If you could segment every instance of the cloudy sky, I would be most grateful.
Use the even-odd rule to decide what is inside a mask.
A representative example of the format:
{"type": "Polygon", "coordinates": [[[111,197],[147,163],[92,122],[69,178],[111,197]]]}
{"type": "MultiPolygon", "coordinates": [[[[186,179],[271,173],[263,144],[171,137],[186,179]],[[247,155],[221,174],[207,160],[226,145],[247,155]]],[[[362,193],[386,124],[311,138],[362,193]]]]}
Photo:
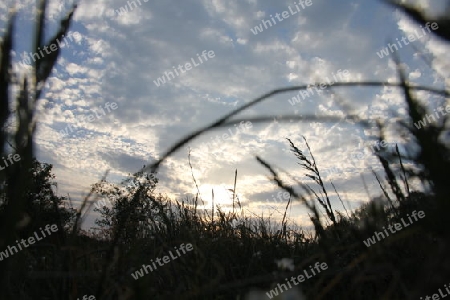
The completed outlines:
{"type": "MultiPolygon", "coordinates": [[[[234,109],[275,88],[319,82],[331,85],[330,81],[396,80],[395,67],[390,58],[392,54],[380,58],[380,50],[387,46],[387,39],[398,40],[412,34],[420,35],[411,43],[422,52],[422,56],[410,45],[397,49],[411,81],[438,88],[444,86],[445,70],[439,59],[447,50],[442,42],[420,28],[402,14],[376,0],[305,1],[303,5],[294,1],[228,0],[143,1],[94,0],[80,2],[70,30],[72,38],[62,43],[62,54],[50,79],[39,109],[40,120],[36,139],[38,160],[54,165],[60,195],[69,195],[77,202],[108,169],[110,181],[116,182],[158,158],[175,142],[192,131],[208,124],[234,109]],[[424,54],[440,73],[431,70],[422,59],[424,54]]],[[[332,180],[349,206],[355,208],[368,199],[361,180],[363,174],[371,196],[381,193],[368,169],[378,167],[363,143],[371,133],[346,121],[337,100],[344,99],[354,107],[356,113],[369,118],[382,117],[394,121],[393,114],[405,115],[401,94],[394,88],[341,88],[326,89],[321,95],[315,90],[306,98],[295,92],[276,95],[239,115],[243,120],[260,115],[309,114],[336,116],[343,119],[338,123],[323,123],[279,122],[275,119],[265,124],[245,122],[238,129],[234,126],[213,131],[194,140],[168,159],[160,169],[158,191],[175,198],[197,193],[187,158],[190,147],[193,170],[203,200],[209,208],[213,188],[217,202],[225,209],[230,209],[234,172],[238,169],[237,190],[246,215],[253,213],[278,218],[287,200],[268,177],[269,173],[254,158],[258,155],[274,165],[289,183],[288,174],[306,183],[310,183],[290,150],[286,138],[290,138],[302,150],[306,149],[301,136],[305,136],[327,181],[332,180]],[[265,200],[279,197],[282,201],[269,203],[265,200]]],[[[15,52],[18,70],[24,72],[30,68],[22,63],[30,53],[30,41],[35,0],[19,0],[15,52]]],[[[54,1],[49,5],[49,38],[72,2],[54,1]]],[[[299,203],[290,210],[289,219],[298,224],[308,224],[308,215],[299,203]]],[[[0,2],[1,29],[3,33],[8,10],[14,1],[0,2]]],[[[445,1],[437,1],[431,8],[429,0],[416,2],[436,13],[443,11],[445,1]]],[[[342,211],[342,205],[331,192],[333,207],[342,211]]],[[[389,141],[406,146],[400,138],[393,135],[389,141]]],[[[422,94],[431,103],[437,103],[438,99],[422,94]]]]}

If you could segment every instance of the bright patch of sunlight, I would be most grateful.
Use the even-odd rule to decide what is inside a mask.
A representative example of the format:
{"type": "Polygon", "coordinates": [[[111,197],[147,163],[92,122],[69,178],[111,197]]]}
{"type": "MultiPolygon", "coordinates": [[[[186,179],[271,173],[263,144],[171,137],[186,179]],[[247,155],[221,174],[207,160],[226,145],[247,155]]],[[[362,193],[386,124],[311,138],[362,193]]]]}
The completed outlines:
{"type": "MultiPolygon", "coordinates": [[[[212,190],[214,193],[214,204],[215,208],[218,204],[225,212],[232,210],[233,200],[232,202],[233,196],[232,186],[228,186],[224,184],[219,185],[215,184],[204,184],[199,186],[201,200],[202,199],[205,203],[204,207],[200,205],[203,202],[199,201],[199,208],[207,208],[205,209],[211,208],[212,202],[212,190]]],[[[195,188],[192,192],[193,194],[197,194],[197,190],[195,188]]]]}

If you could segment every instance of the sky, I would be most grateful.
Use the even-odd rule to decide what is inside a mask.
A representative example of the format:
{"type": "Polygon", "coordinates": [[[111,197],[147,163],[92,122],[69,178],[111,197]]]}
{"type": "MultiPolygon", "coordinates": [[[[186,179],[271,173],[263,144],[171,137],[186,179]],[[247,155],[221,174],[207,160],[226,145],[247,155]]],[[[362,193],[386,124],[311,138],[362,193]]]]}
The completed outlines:
{"type": "MultiPolygon", "coordinates": [[[[343,99],[353,107],[356,114],[368,119],[381,118],[391,125],[406,113],[401,93],[396,88],[333,88],[333,81],[397,81],[396,70],[392,58],[387,42],[417,34],[417,38],[395,50],[404,64],[409,80],[414,83],[440,88],[444,87],[447,67],[442,62],[447,50],[443,42],[415,24],[403,14],[378,0],[301,1],[219,0],[152,1],[94,0],[80,2],[69,31],[72,37],[61,44],[61,55],[39,103],[36,147],[38,160],[54,165],[59,196],[70,196],[76,206],[108,169],[108,181],[117,182],[159,158],[169,147],[187,134],[208,124],[257,97],[276,88],[323,82],[324,89],[310,89],[309,95],[292,92],[276,95],[236,116],[246,121],[238,125],[214,130],[195,139],[166,160],[158,172],[157,192],[179,199],[197,193],[192,172],[206,207],[211,207],[211,191],[214,190],[215,200],[224,210],[230,211],[235,170],[238,174],[236,190],[246,215],[254,214],[281,218],[288,198],[271,180],[268,172],[254,159],[257,155],[272,164],[289,184],[294,178],[317,188],[308,178],[291,151],[286,138],[290,138],[300,150],[307,150],[302,136],[306,138],[329,189],[332,207],[344,211],[328,181],[333,182],[348,208],[354,209],[381,192],[370,170],[379,166],[367,147],[371,133],[347,120],[338,100],[343,99]],[[335,116],[342,121],[332,123],[288,121],[279,123],[276,118],[286,114],[299,115],[335,116]],[[259,115],[274,115],[273,121],[264,124],[247,121],[259,115]],[[421,58],[426,56],[431,62],[433,70],[421,58]],[[190,150],[192,171],[187,160],[190,150]]],[[[16,70],[25,74],[31,68],[26,62],[30,53],[35,0],[9,1],[0,2],[0,28],[3,35],[11,4],[17,2],[18,13],[15,46],[16,70]]],[[[50,1],[47,39],[55,33],[56,27],[71,5],[71,1],[50,1]]],[[[288,212],[289,223],[308,226],[309,218],[306,209],[296,201],[288,212]]],[[[421,5],[433,14],[443,13],[445,1],[409,1],[421,5]]],[[[387,147],[397,143],[402,151],[411,144],[393,132],[386,137],[387,147]]],[[[443,99],[418,92],[431,107],[443,99]]],[[[89,228],[98,215],[91,211],[85,225],[89,228]]]]}

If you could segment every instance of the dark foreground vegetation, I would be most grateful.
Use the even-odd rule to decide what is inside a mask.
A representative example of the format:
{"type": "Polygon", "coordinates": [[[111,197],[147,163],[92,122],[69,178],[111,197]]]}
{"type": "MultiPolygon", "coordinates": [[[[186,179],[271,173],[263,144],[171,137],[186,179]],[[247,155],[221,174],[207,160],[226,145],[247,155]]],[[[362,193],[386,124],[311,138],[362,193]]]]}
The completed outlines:
{"type": "MultiPolygon", "coordinates": [[[[304,296],[290,299],[419,299],[445,290],[450,282],[450,247],[448,215],[450,211],[450,148],[443,138],[448,132],[447,116],[420,129],[412,125],[425,118],[430,108],[416,98],[415,91],[421,89],[442,97],[450,96],[446,91],[409,86],[397,57],[399,83],[393,84],[403,91],[409,114],[397,126],[408,139],[414,140],[417,146],[414,150],[383,149],[375,153],[384,169],[384,173],[374,174],[380,183],[381,201],[370,201],[353,212],[331,206],[327,190],[313,157],[306,154],[307,140],[288,140],[293,157],[306,172],[306,176],[315,182],[311,187],[299,181],[296,185],[288,185],[281,179],[271,161],[258,157],[258,162],[265,166],[275,185],[291,194],[285,209],[298,200],[309,209],[314,232],[289,227],[285,213],[281,224],[266,218],[242,215],[237,202],[235,213],[225,213],[217,206],[210,212],[197,209],[200,199],[169,199],[153,192],[158,183],[156,171],[166,156],[147,169],[139,171],[119,185],[103,180],[93,185],[81,208],[72,206],[69,198],[56,196],[54,189],[56,185],[51,166],[34,160],[33,139],[36,125],[35,110],[43,86],[55,64],[59,50],[35,62],[32,73],[25,76],[11,71],[11,51],[13,47],[14,15],[1,44],[0,55],[0,87],[1,157],[18,154],[20,159],[0,172],[0,252],[7,253],[23,239],[30,242],[19,251],[12,250],[0,258],[0,277],[1,299],[75,299],[93,295],[97,299],[246,299],[270,299],[265,293],[292,276],[297,276],[318,262],[325,262],[328,268],[290,290],[280,294],[279,300],[300,287],[304,296]],[[97,220],[98,230],[86,232],[80,229],[85,212],[96,209],[104,218],[97,220]],[[366,240],[396,224],[404,224],[402,229],[367,247],[366,240]],[[136,280],[131,276],[144,265],[150,265],[153,259],[156,269],[136,280]],[[165,257],[169,252],[178,253],[162,266],[155,259],[165,257]],[[114,205],[94,207],[100,198],[109,200],[114,205]],[[422,212],[423,217],[414,222],[413,212],[422,212]],[[32,244],[28,238],[40,236],[43,240],[32,244]],[[46,225],[55,225],[56,230],[46,234],[46,225]],[[191,245],[192,251],[181,251],[182,244],[191,245]],[[275,262],[284,258],[285,266],[277,266],[275,262]],[[11,94],[13,84],[19,89],[16,95],[11,94]],[[7,126],[13,119],[14,127],[7,126]]],[[[45,1],[41,1],[41,14],[37,15],[35,49],[53,42],[43,40],[45,1]]],[[[222,119],[187,138],[168,151],[167,156],[196,136],[212,128],[230,124],[229,118],[244,109],[240,108],[222,119]]],[[[53,39],[61,38],[68,30],[72,16],[70,12],[53,39]]],[[[414,9],[405,10],[421,25],[429,21],[414,9]]],[[[436,35],[449,40],[450,31],[442,25],[436,35]]],[[[285,90],[277,90],[253,101],[247,107],[285,90]]],[[[385,140],[383,122],[379,120],[379,141],[385,140]]],[[[380,86],[388,83],[346,83],[347,86],[369,85],[380,86]]],[[[365,126],[367,120],[360,120],[349,111],[347,116],[365,126]]]]}

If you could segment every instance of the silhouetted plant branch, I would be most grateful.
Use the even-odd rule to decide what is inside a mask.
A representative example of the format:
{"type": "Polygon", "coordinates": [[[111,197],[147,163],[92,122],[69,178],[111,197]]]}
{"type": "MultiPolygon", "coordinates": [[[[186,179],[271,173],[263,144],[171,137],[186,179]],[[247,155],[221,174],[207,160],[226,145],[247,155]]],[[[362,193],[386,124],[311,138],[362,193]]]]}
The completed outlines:
{"type": "MultiPolygon", "coordinates": [[[[247,109],[275,95],[288,92],[308,89],[309,85],[303,85],[301,86],[296,86],[277,89],[267,93],[236,109],[227,114],[211,124],[203,127],[200,129],[195,131],[181,139],[172,146],[155,162],[148,166],[153,172],[159,169],[160,164],[166,160],[171,155],[181,148],[184,145],[204,133],[216,128],[221,127],[234,116],[247,109]]],[[[347,87],[354,86],[377,87],[403,87],[402,83],[380,82],[369,81],[367,82],[338,82],[334,83],[333,87],[347,87]]],[[[415,86],[410,88],[419,91],[427,91],[434,94],[448,97],[450,96],[450,92],[429,87],[421,86],[415,86]]],[[[254,118],[255,122],[259,118],[254,118]]],[[[300,120],[302,117],[297,116],[300,120]]]]}

